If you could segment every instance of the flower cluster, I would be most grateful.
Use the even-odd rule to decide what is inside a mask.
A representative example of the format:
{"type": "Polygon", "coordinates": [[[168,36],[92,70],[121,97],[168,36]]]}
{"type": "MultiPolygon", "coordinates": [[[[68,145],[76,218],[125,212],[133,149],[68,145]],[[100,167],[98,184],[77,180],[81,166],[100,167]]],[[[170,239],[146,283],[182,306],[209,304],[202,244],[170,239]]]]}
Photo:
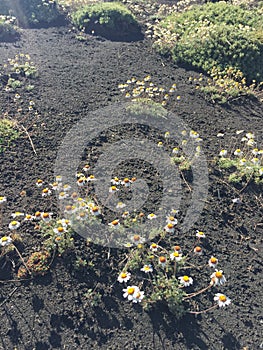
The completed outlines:
{"type": "MultiPolygon", "coordinates": [[[[152,77],[149,75],[140,80],[139,80],[134,77],[128,80],[124,83],[118,85],[120,92],[124,93],[126,98],[130,99],[133,101],[147,100],[152,100],[155,102],[161,103],[162,106],[166,106],[168,101],[172,95],[177,91],[177,87],[175,83],[167,90],[161,86],[156,85],[152,81],[152,77]]],[[[177,94],[177,100],[180,101],[180,96],[177,94]]]]}
{"type": "MultiPolygon", "coordinates": [[[[165,229],[158,241],[149,244],[145,242],[139,245],[135,248],[131,248],[130,252],[127,256],[127,260],[117,279],[120,284],[125,284],[128,286],[123,289],[123,297],[134,303],[142,302],[143,307],[147,308],[161,300],[167,303],[168,307],[179,317],[187,310],[187,306],[184,302],[189,302],[192,298],[213,288],[222,287],[226,282],[226,278],[223,271],[218,269],[219,259],[212,255],[205,265],[209,268],[215,269],[211,275],[206,287],[193,292],[193,289],[198,282],[198,275],[194,271],[194,265],[190,264],[191,259],[202,254],[203,248],[196,245],[192,251],[184,253],[180,245],[175,245],[170,248],[166,248],[167,244],[167,237],[171,237],[169,232],[165,229]],[[139,276],[139,282],[143,280],[144,292],[140,291],[143,282],[135,283],[139,276]],[[193,275],[190,275],[188,271],[193,266],[193,275]]],[[[219,307],[230,305],[231,300],[221,292],[214,295],[215,304],[211,307],[203,312],[219,307]]],[[[202,241],[207,239],[207,235],[202,230],[196,230],[195,236],[198,244],[202,241]]],[[[167,222],[177,223],[177,218],[168,215],[167,222]]],[[[197,313],[190,310],[189,312],[197,313]]]]}
{"type": "MultiPolygon", "coordinates": [[[[231,172],[228,176],[228,181],[234,183],[239,183],[253,181],[257,184],[263,183],[263,150],[258,147],[256,139],[254,133],[250,132],[245,133],[244,130],[238,130],[236,133],[236,137],[241,136],[240,141],[239,139],[240,144],[237,144],[236,139],[230,147],[221,149],[218,156],[217,161],[218,166],[222,169],[231,169],[231,172]]],[[[224,137],[224,135],[220,135],[220,138],[224,137]]]]}

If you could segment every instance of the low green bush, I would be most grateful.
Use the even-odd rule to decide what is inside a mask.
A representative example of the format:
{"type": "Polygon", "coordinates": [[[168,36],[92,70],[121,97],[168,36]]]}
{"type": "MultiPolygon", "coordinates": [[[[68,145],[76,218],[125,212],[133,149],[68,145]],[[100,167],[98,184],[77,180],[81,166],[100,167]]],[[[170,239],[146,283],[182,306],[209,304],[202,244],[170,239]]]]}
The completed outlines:
{"type": "Polygon", "coordinates": [[[10,16],[0,15],[0,42],[3,41],[11,41],[15,40],[19,37],[19,33],[15,24],[15,18],[10,16]]]}
{"type": "Polygon", "coordinates": [[[5,119],[0,119],[0,153],[2,153],[8,146],[9,148],[10,143],[18,138],[20,134],[18,130],[15,128],[15,124],[13,121],[3,118],[5,119]]]}
{"type": "Polygon", "coordinates": [[[161,53],[169,53],[177,63],[196,68],[206,72],[217,66],[222,71],[229,67],[233,67],[240,70],[250,83],[254,79],[258,81],[263,81],[263,19],[259,9],[246,9],[221,1],[217,3],[210,3],[200,6],[195,6],[186,12],[173,14],[167,17],[155,27],[155,36],[157,38],[154,44],[161,53]]]}
{"type": "Polygon", "coordinates": [[[72,21],[79,29],[84,31],[90,34],[100,35],[106,38],[111,39],[115,39],[124,38],[129,36],[140,35],[140,31],[139,26],[135,18],[129,10],[123,5],[117,2],[106,2],[102,3],[97,3],[83,6],[76,11],[72,13],[72,21]]]}
{"type": "Polygon", "coordinates": [[[54,0],[1,0],[0,13],[5,14],[12,14],[17,18],[19,26],[26,27],[47,27],[47,26],[63,24],[65,22],[64,15],[60,12],[56,3],[54,0]]]}

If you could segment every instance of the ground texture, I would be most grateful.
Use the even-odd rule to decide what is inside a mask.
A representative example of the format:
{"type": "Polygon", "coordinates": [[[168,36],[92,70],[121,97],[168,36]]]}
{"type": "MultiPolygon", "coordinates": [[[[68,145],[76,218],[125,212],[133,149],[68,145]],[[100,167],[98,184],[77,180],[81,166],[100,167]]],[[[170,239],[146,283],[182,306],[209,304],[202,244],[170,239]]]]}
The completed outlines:
{"type": "MultiPolygon", "coordinates": [[[[76,244],[88,260],[90,255],[101,271],[88,270],[77,275],[69,265],[69,257],[57,259],[50,273],[27,282],[10,282],[8,272],[12,267],[12,261],[1,261],[1,271],[0,312],[1,316],[0,349],[46,349],[186,349],[259,349],[263,347],[262,332],[262,259],[259,254],[262,249],[262,188],[251,186],[235,189],[225,183],[221,174],[216,174],[211,165],[209,176],[209,190],[204,209],[194,229],[202,228],[209,236],[204,246],[204,262],[213,254],[220,259],[228,282],[224,290],[233,302],[228,308],[197,316],[187,314],[179,321],[163,307],[145,313],[139,305],[132,305],[121,298],[121,288],[108,289],[115,283],[119,269],[114,265],[119,253],[114,251],[109,260],[103,248],[86,247],[81,237],[76,244]],[[93,308],[84,296],[88,289],[96,287],[103,295],[101,303],[93,308]],[[233,205],[232,198],[242,197],[242,205],[233,205]]],[[[255,100],[239,99],[224,107],[208,102],[197,92],[188,78],[196,74],[175,66],[170,60],[155,53],[147,40],[135,42],[114,42],[89,36],[88,41],[79,41],[69,27],[56,28],[23,30],[20,42],[2,43],[0,47],[0,63],[3,64],[17,53],[28,53],[38,68],[39,77],[34,80],[34,90],[25,94],[26,98],[34,100],[39,116],[29,116],[21,122],[30,133],[37,155],[35,155],[25,133],[1,155],[1,171],[0,186],[1,192],[8,197],[8,204],[5,208],[5,228],[9,220],[8,215],[17,210],[25,210],[32,213],[43,207],[43,200],[34,184],[38,177],[50,183],[54,176],[54,164],[61,141],[71,127],[88,113],[122,99],[117,85],[134,76],[140,79],[150,74],[155,82],[163,86],[177,85],[177,94],[182,98],[177,102],[176,95],[169,101],[169,109],[175,113],[191,128],[198,131],[203,139],[204,151],[209,161],[220,148],[217,133],[225,133],[223,144],[229,144],[237,130],[251,131],[262,137],[262,104],[255,100]],[[22,190],[27,191],[27,197],[19,196],[22,190]]],[[[24,257],[40,246],[40,235],[29,225],[23,227],[22,233],[24,242],[22,253],[24,257]]],[[[10,101],[5,92],[0,91],[0,109],[2,113],[10,110],[10,101]]],[[[180,244],[186,249],[193,245],[193,232],[180,237],[180,244]]],[[[46,210],[56,210],[56,203],[45,202],[46,210]]],[[[204,306],[209,306],[204,299],[204,306]]]]}

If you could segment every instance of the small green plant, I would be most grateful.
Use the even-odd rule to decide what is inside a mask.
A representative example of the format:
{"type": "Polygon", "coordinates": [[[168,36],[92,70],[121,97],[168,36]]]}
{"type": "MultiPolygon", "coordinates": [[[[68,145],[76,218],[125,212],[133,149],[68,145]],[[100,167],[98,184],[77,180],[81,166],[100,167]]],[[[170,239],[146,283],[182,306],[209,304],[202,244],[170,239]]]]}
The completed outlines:
{"type": "Polygon", "coordinates": [[[50,267],[50,257],[51,259],[49,252],[45,251],[38,251],[40,252],[35,252],[31,254],[26,263],[26,266],[21,266],[19,269],[17,274],[18,278],[24,278],[28,276],[29,274],[33,276],[44,275],[49,271],[50,267]]]}
{"type": "MultiPolygon", "coordinates": [[[[216,158],[216,163],[221,171],[223,171],[227,179],[230,183],[237,184],[246,184],[254,182],[256,184],[263,184],[263,150],[257,148],[257,144],[255,140],[255,135],[250,132],[243,136],[240,141],[240,145],[230,145],[230,150],[222,149],[219,153],[219,157],[216,158]]],[[[239,133],[242,134],[243,130],[239,133]]]]}
{"type": "Polygon", "coordinates": [[[96,292],[96,288],[94,289],[88,289],[88,290],[84,295],[87,301],[87,303],[89,306],[96,307],[100,305],[102,299],[102,295],[97,291],[96,292]]]}
{"type": "Polygon", "coordinates": [[[12,142],[19,138],[20,134],[20,133],[16,128],[16,123],[11,120],[3,118],[4,119],[0,119],[0,153],[7,149],[8,148],[12,142]]]}
{"type": "Polygon", "coordinates": [[[75,25],[81,30],[85,31],[86,33],[104,36],[109,39],[117,39],[122,37],[124,38],[130,35],[135,34],[139,34],[140,30],[137,22],[135,18],[129,10],[125,6],[120,3],[116,2],[104,2],[100,3],[96,3],[84,6],[80,8],[76,11],[72,13],[72,20],[75,25]]]}
{"type": "Polygon", "coordinates": [[[10,16],[0,15],[0,42],[3,41],[11,41],[15,40],[19,38],[19,32],[16,25],[16,18],[12,16],[10,16]]]}
{"type": "Polygon", "coordinates": [[[232,67],[227,68],[223,71],[216,67],[213,67],[211,71],[207,71],[210,77],[206,79],[201,72],[198,79],[190,77],[189,80],[195,87],[197,89],[205,93],[206,99],[223,104],[236,99],[241,96],[257,96],[257,95],[261,88],[263,83],[262,82],[256,86],[256,82],[254,81],[249,86],[244,75],[240,70],[237,70],[232,67]]]}
{"type": "MultiPolygon", "coordinates": [[[[68,252],[74,248],[74,239],[72,236],[72,229],[62,224],[60,220],[53,220],[49,222],[41,222],[40,229],[43,235],[44,240],[43,245],[47,251],[51,254],[51,253],[55,253],[59,256],[63,255],[63,254],[68,252]]],[[[51,215],[48,213],[41,214],[48,217],[51,215]]]]}
{"type": "MultiPolygon", "coordinates": [[[[163,107],[167,105],[172,95],[176,93],[177,87],[175,83],[168,89],[153,83],[152,78],[149,74],[141,80],[134,77],[128,80],[124,83],[118,85],[120,92],[124,95],[127,100],[131,100],[132,102],[145,103],[151,109],[156,110],[156,114],[163,114],[165,110],[163,107]]],[[[176,99],[179,101],[181,96],[177,95],[176,99]]]]}

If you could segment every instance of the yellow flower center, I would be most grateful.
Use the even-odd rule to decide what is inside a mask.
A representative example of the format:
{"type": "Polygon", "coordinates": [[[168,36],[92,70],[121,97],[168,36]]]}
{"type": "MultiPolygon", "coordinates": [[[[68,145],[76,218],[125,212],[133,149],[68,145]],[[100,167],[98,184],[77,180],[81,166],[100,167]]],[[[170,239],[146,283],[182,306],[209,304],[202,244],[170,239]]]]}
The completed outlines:
{"type": "Polygon", "coordinates": [[[43,218],[49,218],[49,213],[43,213],[43,218]]]}
{"type": "Polygon", "coordinates": [[[174,221],[176,219],[172,216],[170,216],[169,219],[170,221],[174,221]]]}
{"type": "Polygon", "coordinates": [[[113,186],[111,187],[112,191],[116,191],[117,190],[116,186],[113,186]]]}
{"type": "Polygon", "coordinates": [[[215,274],[216,277],[220,279],[224,276],[223,275],[220,271],[216,271],[215,274]]]}
{"type": "Polygon", "coordinates": [[[162,257],[159,257],[159,261],[162,263],[165,263],[166,262],[166,258],[164,256],[160,256],[162,257]]]}
{"type": "Polygon", "coordinates": [[[60,241],[61,239],[61,237],[56,237],[55,239],[56,241],[60,241]]]}
{"type": "Polygon", "coordinates": [[[47,193],[49,191],[48,188],[44,188],[46,189],[43,189],[43,193],[47,193]]]}
{"type": "Polygon", "coordinates": [[[189,277],[185,275],[184,277],[183,275],[183,279],[186,283],[187,282],[189,281],[189,277]]]}
{"type": "Polygon", "coordinates": [[[89,177],[90,179],[94,179],[96,177],[94,175],[90,175],[89,177]]]}
{"type": "Polygon", "coordinates": [[[12,221],[11,224],[12,226],[16,226],[18,222],[16,221],[12,221]]]}
{"type": "Polygon", "coordinates": [[[220,301],[225,302],[226,300],[226,296],[224,295],[220,295],[219,298],[220,301]]]}
{"type": "Polygon", "coordinates": [[[176,250],[173,254],[174,257],[179,257],[179,254],[176,250]]]}
{"type": "Polygon", "coordinates": [[[129,287],[128,289],[127,287],[127,291],[128,295],[130,295],[134,294],[135,290],[135,288],[133,287],[129,287]]]}
{"type": "Polygon", "coordinates": [[[57,228],[58,232],[61,232],[59,233],[64,232],[64,228],[61,226],[57,228]]]}
{"type": "Polygon", "coordinates": [[[72,206],[71,205],[67,205],[65,209],[68,211],[72,210],[72,206]]]}
{"type": "Polygon", "coordinates": [[[174,227],[172,223],[168,223],[167,227],[170,229],[172,229],[174,227]]]}
{"type": "Polygon", "coordinates": [[[180,251],[181,249],[181,247],[179,246],[175,246],[174,249],[176,251],[180,251]]]}
{"type": "Polygon", "coordinates": [[[202,250],[202,248],[198,246],[196,247],[195,248],[195,252],[201,252],[202,250]]]}
{"type": "Polygon", "coordinates": [[[127,277],[127,273],[123,272],[124,273],[121,273],[120,277],[123,279],[127,277]]]}
{"type": "Polygon", "coordinates": [[[5,236],[1,238],[2,242],[6,242],[8,239],[9,238],[5,236]]]}
{"type": "Polygon", "coordinates": [[[157,248],[157,244],[154,243],[150,246],[154,249],[157,248]]]}
{"type": "Polygon", "coordinates": [[[138,235],[134,235],[133,237],[134,241],[139,241],[140,240],[140,236],[138,235]]]}
{"type": "Polygon", "coordinates": [[[100,209],[96,206],[95,205],[92,209],[93,212],[98,212],[99,210],[100,209]]]}
{"type": "Polygon", "coordinates": [[[119,221],[117,220],[113,220],[112,223],[112,225],[116,226],[117,224],[118,226],[119,221]]]}
{"type": "Polygon", "coordinates": [[[129,178],[125,178],[123,181],[126,183],[130,182],[129,181],[129,178]]]}
{"type": "Polygon", "coordinates": [[[215,257],[211,257],[210,262],[214,264],[218,261],[217,260],[215,257]]]}

